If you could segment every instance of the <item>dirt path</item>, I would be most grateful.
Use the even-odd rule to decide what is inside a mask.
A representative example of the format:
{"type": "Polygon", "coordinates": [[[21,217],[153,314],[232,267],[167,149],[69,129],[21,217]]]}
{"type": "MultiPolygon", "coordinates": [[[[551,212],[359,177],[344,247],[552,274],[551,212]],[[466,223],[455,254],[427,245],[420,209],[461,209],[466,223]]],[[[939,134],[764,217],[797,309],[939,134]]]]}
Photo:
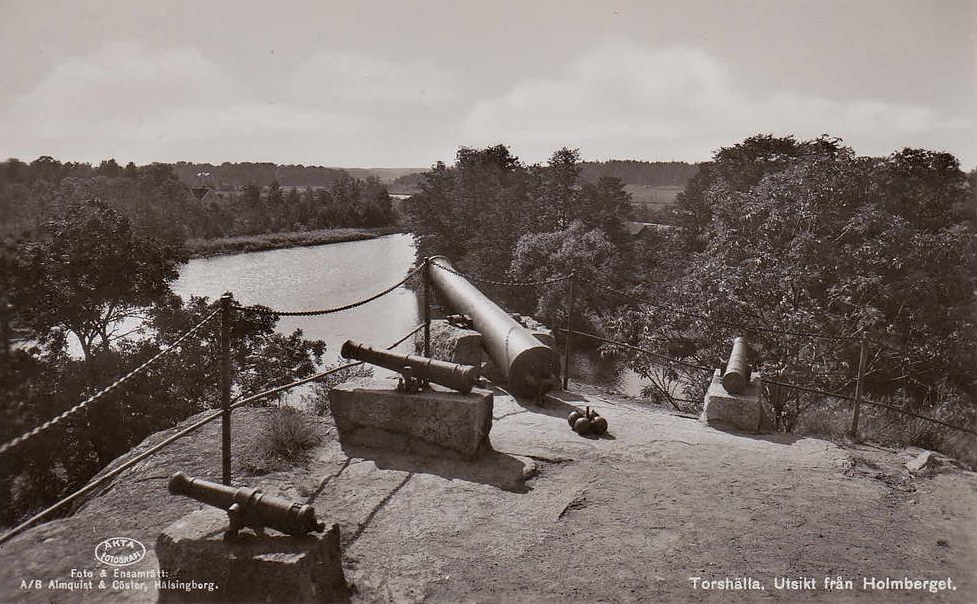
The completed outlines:
{"type": "MultiPolygon", "coordinates": [[[[901,466],[910,455],[865,447],[850,452],[818,439],[727,433],[695,421],[606,396],[563,395],[541,407],[522,404],[500,392],[496,394],[492,441],[495,451],[472,463],[397,455],[364,449],[342,449],[328,421],[316,419],[328,437],[303,466],[252,478],[237,470],[236,476],[267,491],[314,504],[320,515],[340,523],[347,580],[355,585],[354,602],[595,602],[676,601],[971,602],[977,599],[977,474],[954,470],[929,478],[911,478],[901,466]],[[611,423],[608,437],[587,439],[571,432],[564,418],[573,404],[595,406],[611,423]],[[939,592],[862,591],[862,578],[952,579],[955,589],[939,592]],[[716,581],[751,576],[765,590],[694,589],[690,576],[716,581]],[[776,578],[814,578],[816,590],[776,589],[776,578]],[[823,589],[825,576],[852,579],[854,590],[832,593],[823,589]]],[[[130,602],[155,601],[155,593],[81,592],[59,598],[18,589],[21,576],[62,576],[75,567],[92,566],[91,549],[98,540],[117,533],[143,540],[150,548],[160,530],[195,506],[165,494],[165,476],[179,468],[212,477],[217,456],[216,424],[175,451],[131,472],[73,516],[37,527],[0,550],[0,601],[75,601],[130,602]]],[[[234,441],[240,458],[266,410],[245,410],[238,417],[234,441]]],[[[156,565],[152,551],[143,564],[156,565]]]]}
{"type": "Polygon", "coordinates": [[[492,441],[500,456],[496,465],[532,460],[538,470],[522,492],[479,482],[460,482],[418,467],[406,479],[394,478],[397,490],[346,553],[356,564],[362,601],[613,601],[973,601],[977,595],[977,529],[977,475],[957,471],[930,479],[910,479],[901,465],[909,456],[868,448],[848,452],[826,441],[782,435],[756,437],[713,430],[691,420],[607,398],[567,402],[575,405],[591,403],[611,422],[610,439],[585,439],[570,432],[564,418],[569,409],[557,401],[543,408],[524,407],[508,397],[497,396],[492,441]],[[862,577],[952,578],[957,589],[936,594],[894,591],[862,592],[862,577]],[[715,580],[752,576],[767,589],[760,591],[694,590],[690,576],[715,580]],[[775,589],[776,577],[816,578],[817,590],[775,589]],[[824,577],[852,579],[855,590],[833,594],[824,590],[824,577]]]}

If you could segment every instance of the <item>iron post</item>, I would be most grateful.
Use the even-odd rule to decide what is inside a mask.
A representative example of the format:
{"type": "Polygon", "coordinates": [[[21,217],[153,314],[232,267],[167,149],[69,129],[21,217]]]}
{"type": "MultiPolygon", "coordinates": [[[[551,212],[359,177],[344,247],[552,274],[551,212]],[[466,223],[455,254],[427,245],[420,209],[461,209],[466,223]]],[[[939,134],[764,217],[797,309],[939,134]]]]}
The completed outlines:
{"type": "Polygon", "coordinates": [[[572,271],[569,278],[567,313],[567,333],[564,354],[564,364],[563,387],[564,391],[568,389],[569,374],[571,347],[573,328],[572,320],[574,308],[574,291],[575,271],[572,271]]]}
{"type": "Polygon", "coordinates": [[[854,440],[858,440],[858,427],[860,412],[860,404],[862,395],[866,361],[867,361],[867,348],[865,335],[863,335],[860,341],[859,363],[858,370],[853,408],[852,422],[849,435],[854,440]]]}
{"type": "Polygon", "coordinates": [[[424,267],[422,271],[423,284],[424,324],[424,344],[423,353],[425,357],[430,357],[430,325],[431,321],[430,312],[430,295],[429,258],[424,258],[424,267]]]}
{"type": "Polygon", "coordinates": [[[10,321],[13,310],[13,305],[8,302],[4,302],[0,311],[0,339],[2,339],[2,349],[0,349],[5,356],[10,353],[10,342],[11,338],[10,331],[10,321]]]}
{"type": "Polygon", "coordinates": [[[231,317],[232,307],[231,302],[232,298],[230,293],[225,293],[221,299],[221,334],[220,338],[221,356],[221,394],[222,416],[222,483],[228,486],[231,482],[231,417],[230,398],[231,380],[230,357],[230,345],[231,317]]]}

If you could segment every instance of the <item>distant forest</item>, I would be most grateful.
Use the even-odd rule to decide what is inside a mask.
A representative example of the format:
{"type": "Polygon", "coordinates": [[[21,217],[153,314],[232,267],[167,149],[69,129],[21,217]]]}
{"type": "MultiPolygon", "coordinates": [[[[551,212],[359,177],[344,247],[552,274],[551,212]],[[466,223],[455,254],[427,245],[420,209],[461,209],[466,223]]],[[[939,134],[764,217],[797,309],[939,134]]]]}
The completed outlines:
{"type": "Polygon", "coordinates": [[[152,164],[138,167],[131,162],[123,167],[112,158],[95,166],[87,163],[63,162],[44,156],[28,163],[13,158],[0,163],[0,236],[29,239],[49,221],[62,218],[70,207],[96,200],[125,214],[137,230],[172,244],[179,244],[190,238],[205,238],[346,227],[377,227],[391,225],[396,219],[386,187],[375,175],[361,181],[338,169],[267,164],[223,164],[216,168],[220,182],[193,181],[199,168],[208,164],[152,164]],[[196,184],[207,185],[194,191],[191,187],[196,184]],[[229,187],[220,191],[212,190],[219,185],[229,187]],[[194,177],[183,178],[193,170],[194,177]]]}
{"type": "MultiPolygon", "coordinates": [[[[604,162],[582,161],[577,164],[580,170],[580,179],[584,182],[597,183],[602,177],[611,177],[619,179],[624,185],[671,186],[684,187],[687,183],[698,171],[700,165],[679,161],[655,162],[632,160],[609,160],[604,162]]],[[[391,193],[412,193],[419,190],[424,180],[424,173],[413,173],[396,178],[391,185],[391,193]]]]}
{"type": "Polygon", "coordinates": [[[372,177],[383,183],[389,183],[401,175],[417,173],[417,169],[363,168],[337,168],[286,164],[282,165],[269,162],[225,162],[220,164],[181,162],[172,164],[175,173],[181,181],[191,186],[207,186],[223,191],[236,190],[250,184],[266,187],[276,182],[283,187],[331,187],[345,175],[364,181],[372,177]]]}

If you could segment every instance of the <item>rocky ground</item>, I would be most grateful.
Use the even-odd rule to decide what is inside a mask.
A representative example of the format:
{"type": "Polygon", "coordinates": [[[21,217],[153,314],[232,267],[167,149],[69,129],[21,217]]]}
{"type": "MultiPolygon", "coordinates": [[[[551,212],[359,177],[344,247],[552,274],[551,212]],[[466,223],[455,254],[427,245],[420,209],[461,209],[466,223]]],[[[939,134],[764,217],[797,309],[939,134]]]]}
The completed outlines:
{"type": "MultiPolygon", "coordinates": [[[[919,451],[898,451],[863,445],[848,449],[822,440],[784,435],[756,435],[716,430],[694,420],[571,384],[581,394],[559,393],[541,406],[518,401],[497,389],[491,438],[494,450],[475,462],[414,457],[340,446],[329,419],[314,418],[325,438],[302,465],[257,476],[254,461],[246,463],[256,431],[270,410],[247,409],[234,412],[235,479],[292,499],[312,503],[320,516],[340,523],[346,579],[354,586],[353,602],[595,602],[676,601],[971,602],[977,600],[977,475],[945,464],[937,473],[913,475],[903,466],[919,451]],[[954,589],[939,592],[862,590],[862,578],[952,579],[954,589]],[[610,432],[602,438],[584,438],[571,432],[565,418],[573,407],[590,405],[609,420],[610,432]],[[763,589],[737,591],[694,588],[691,577],[713,580],[753,577],[763,589]],[[814,578],[815,589],[780,589],[780,578],[814,578]],[[851,579],[854,590],[832,592],[824,589],[824,577],[851,579]]],[[[72,569],[99,569],[92,555],[96,542],[111,536],[133,537],[151,549],[160,530],[199,505],[165,493],[166,478],[175,470],[214,479],[219,473],[219,425],[215,423],[120,476],[110,487],[84,503],[72,516],[46,523],[5,544],[0,552],[0,602],[155,602],[156,593],[116,589],[59,592],[21,588],[23,580],[68,578],[72,569]]],[[[155,567],[153,551],[134,569],[155,567]]],[[[163,432],[148,440],[143,447],[166,436],[163,432]]]]}

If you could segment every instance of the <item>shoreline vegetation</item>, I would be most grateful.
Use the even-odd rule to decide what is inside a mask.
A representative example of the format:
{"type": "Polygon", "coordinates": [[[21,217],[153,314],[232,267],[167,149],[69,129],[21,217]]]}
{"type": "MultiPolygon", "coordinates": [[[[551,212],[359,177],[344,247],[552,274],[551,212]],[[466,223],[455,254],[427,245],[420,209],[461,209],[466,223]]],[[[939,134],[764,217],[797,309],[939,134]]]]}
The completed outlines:
{"type": "Polygon", "coordinates": [[[187,240],[185,247],[190,258],[202,258],[243,253],[300,247],[305,247],[344,242],[374,239],[391,234],[407,232],[403,225],[379,227],[318,229],[318,230],[282,232],[212,238],[208,239],[198,238],[187,240]]]}

